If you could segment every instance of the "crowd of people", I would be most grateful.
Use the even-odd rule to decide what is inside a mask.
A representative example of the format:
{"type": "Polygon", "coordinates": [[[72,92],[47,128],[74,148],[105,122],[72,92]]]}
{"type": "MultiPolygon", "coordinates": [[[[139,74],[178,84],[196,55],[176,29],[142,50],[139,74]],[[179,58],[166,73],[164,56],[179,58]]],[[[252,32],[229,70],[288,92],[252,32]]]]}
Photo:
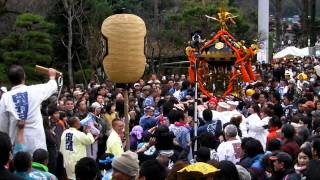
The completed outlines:
{"type": "Polygon", "coordinates": [[[194,117],[194,84],[184,75],[161,76],[160,81],[155,73],[146,82],[142,79],[128,87],[129,96],[128,113],[124,109],[124,87],[108,81],[99,83],[96,79],[92,79],[87,87],[77,86],[70,88],[64,87],[59,97],[57,91],[58,87],[56,82],[57,72],[53,69],[49,70],[49,81],[44,84],[25,86],[25,74],[22,66],[12,65],[8,71],[8,77],[13,87],[7,92],[6,88],[1,88],[0,115],[0,179],[70,179],[85,180],[102,179],[123,180],[142,179],[146,180],[203,179],[228,180],[287,180],[304,179],[313,180],[320,179],[320,174],[316,172],[320,167],[320,64],[318,59],[311,57],[307,58],[275,61],[271,64],[257,63],[254,69],[259,76],[257,82],[239,83],[241,91],[226,97],[213,96],[209,98],[199,94],[197,110],[198,117],[194,117]],[[125,126],[129,126],[130,134],[125,134],[125,126]],[[130,119],[129,124],[125,124],[125,118],[130,119]],[[199,125],[195,129],[195,118],[199,125]]]}

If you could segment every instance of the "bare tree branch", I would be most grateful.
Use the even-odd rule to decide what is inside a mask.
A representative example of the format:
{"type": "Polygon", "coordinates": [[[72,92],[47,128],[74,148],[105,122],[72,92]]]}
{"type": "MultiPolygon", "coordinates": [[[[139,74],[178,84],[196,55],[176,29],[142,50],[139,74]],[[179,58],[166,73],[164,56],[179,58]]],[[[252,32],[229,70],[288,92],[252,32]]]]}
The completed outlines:
{"type": "Polygon", "coordinates": [[[60,40],[63,45],[63,46],[67,48],[68,47],[65,43],[62,37],[61,36],[60,40]]]}

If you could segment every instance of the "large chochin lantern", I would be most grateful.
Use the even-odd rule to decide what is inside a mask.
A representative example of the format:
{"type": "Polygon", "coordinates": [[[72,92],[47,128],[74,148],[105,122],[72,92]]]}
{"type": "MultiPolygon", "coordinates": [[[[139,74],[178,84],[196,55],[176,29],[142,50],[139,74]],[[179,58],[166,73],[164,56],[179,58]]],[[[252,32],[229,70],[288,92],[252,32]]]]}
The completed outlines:
{"type": "MultiPolygon", "coordinates": [[[[200,50],[199,65],[197,71],[200,92],[209,97],[212,97],[214,93],[224,91],[223,95],[226,96],[230,94],[239,95],[241,90],[238,86],[239,82],[251,82],[256,80],[256,78],[252,68],[252,62],[255,58],[257,50],[257,46],[253,45],[248,48],[244,46],[245,41],[238,41],[227,31],[227,23],[231,23],[235,24],[234,20],[235,16],[221,8],[217,17],[206,16],[207,18],[212,19],[220,23],[221,28],[212,39],[207,41],[200,47],[199,52],[200,50]]],[[[186,53],[190,62],[189,73],[190,78],[193,82],[195,79],[195,74],[194,66],[196,62],[196,58],[195,55],[196,49],[189,46],[186,49],[186,53]]]]}
{"type": "MultiPolygon", "coordinates": [[[[116,83],[121,83],[125,84],[129,83],[133,83],[139,80],[139,78],[143,75],[145,68],[146,58],[144,52],[144,44],[146,32],[146,27],[144,21],[139,17],[135,15],[131,14],[117,14],[109,17],[105,19],[102,25],[101,30],[102,33],[107,42],[106,56],[104,57],[103,64],[105,72],[107,75],[109,80],[116,83]]],[[[124,96],[124,110],[126,139],[127,139],[126,149],[129,150],[130,146],[129,126],[128,103],[128,91],[125,87],[124,96]]]]}
{"type": "Polygon", "coordinates": [[[139,17],[135,15],[131,14],[118,14],[107,17],[104,21],[101,28],[102,35],[107,39],[107,55],[104,57],[103,64],[105,72],[107,75],[109,80],[116,83],[133,83],[137,81],[143,75],[145,68],[146,58],[144,52],[144,43],[146,32],[146,27],[144,21],[139,17]]]}

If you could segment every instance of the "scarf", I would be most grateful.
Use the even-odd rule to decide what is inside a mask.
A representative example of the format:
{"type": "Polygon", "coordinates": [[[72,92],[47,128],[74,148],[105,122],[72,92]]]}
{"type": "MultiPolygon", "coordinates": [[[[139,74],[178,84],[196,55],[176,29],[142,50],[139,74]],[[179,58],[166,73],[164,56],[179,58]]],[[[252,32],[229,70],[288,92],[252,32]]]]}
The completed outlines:
{"type": "Polygon", "coordinates": [[[143,129],[141,126],[137,125],[136,127],[135,125],[130,133],[130,135],[135,135],[138,140],[141,140],[142,139],[143,129]]]}
{"type": "Polygon", "coordinates": [[[175,122],[175,126],[181,127],[181,126],[185,127],[189,126],[185,123],[183,122],[175,122]]]}
{"type": "Polygon", "coordinates": [[[32,168],[36,169],[41,171],[48,172],[48,167],[40,163],[34,162],[32,162],[32,168]]]}

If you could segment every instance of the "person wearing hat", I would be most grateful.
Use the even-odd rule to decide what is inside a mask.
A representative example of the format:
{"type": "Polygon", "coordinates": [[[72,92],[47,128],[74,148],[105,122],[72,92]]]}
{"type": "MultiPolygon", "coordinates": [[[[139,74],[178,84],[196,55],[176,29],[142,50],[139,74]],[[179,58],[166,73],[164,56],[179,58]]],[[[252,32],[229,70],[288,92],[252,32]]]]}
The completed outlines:
{"type": "Polygon", "coordinates": [[[288,82],[288,80],[293,79],[293,72],[290,70],[286,70],[285,73],[285,78],[288,82]]]}
{"type": "Polygon", "coordinates": [[[108,126],[107,122],[103,119],[101,117],[102,106],[99,104],[97,104],[92,106],[88,109],[91,114],[91,116],[93,119],[92,123],[91,132],[95,137],[96,141],[92,144],[87,146],[87,156],[92,158],[95,159],[100,155],[104,153],[105,153],[106,142],[107,138],[108,130],[108,126]],[[97,132],[100,131],[100,133],[97,132]]]}
{"type": "Polygon", "coordinates": [[[273,161],[273,170],[272,175],[270,179],[273,180],[300,180],[301,178],[295,171],[293,167],[293,160],[291,156],[288,153],[284,152],[278,152],[276,155],[272,156],[270,156],[269,160],[273,161]]]}
{"type": "Polygon", "coordinates": [[[74,96],[76,100],[75,101],[77,102],[82,98],[83,92],[79,91],[81,90],[77,90],[73,92],[73,96],[74,96]]]}
{"type": "Polygon", "coordinates": [[[144,132],[142,127],[138,125],[137,125],[133,127],[130,133],[130,150],[136,151],[138,146],[138,144],[140,144],[143,140],[143,132],[144,132]]]}
{"type": "Polygon", "coordinates": [[[304,88],[304,84],[308,83],[307,79],[308,79],[307,75],[305,73],[301,73],[297,75],[297,80],[298,78],[297,82],[297,86],[300,91],[302,91],[304,88]]]}
{"type": "Polygon", "coordinates": [[[141,92],[140,93],[137,89],[136,91],[138,98],[138,103],[140,107],[143,107],[144,102],[146,98],[150,95],[151,86],[149,85],[147,85],[143,86],[143,85],[139,83],[141,88],[141,92]]]}
{"type": "Polygon", "coordinates": [[[134,89],[139,90],[137,89],[141,89],[141,87],[139,83],[136,83],[133,85],[134,89]]]}
{"type": "Polygon", "coordinates": [[[216,110],[218,102],[218,99],[215,97],[211,97],[208,102],[207,104],[208,108],[208,109],[212,110],[216,110]]]}
{"type": "Polygon", "coordinates": [[[218,102],[217,111],[218,112],[220,112],[221,119],[220,119],[222,123],[222,126],[226,123],[230,121],[229,112],[230,105],[229,105],[225,102],[218,102]]]}
{"type": "Polygon", "coordinates": [[[251,178],[252,178],[250,173],[247,169],[240,165],[236,165],[237,170],[239,175],[240,180],[251,180],[251,178]]]}
{"type": "Polygon", "coordinates": [[[143,129],[144,130],[148,130],[153,127],[156,126],[157,121],[154,115],[154,108],[152,106],[148,106],[144,108],[145,113],[140,119],[139,124],[143,129]]]}
{"type": "Polygon", "coordinates": [[[121,156],[117,158],[112,161],[112,167],[113,171],[112,176],[112,180],[133,180],[138,175],[139,171],[139,164],[138,155],[135,153],[131,151],[125,151],[121,156]]]}

